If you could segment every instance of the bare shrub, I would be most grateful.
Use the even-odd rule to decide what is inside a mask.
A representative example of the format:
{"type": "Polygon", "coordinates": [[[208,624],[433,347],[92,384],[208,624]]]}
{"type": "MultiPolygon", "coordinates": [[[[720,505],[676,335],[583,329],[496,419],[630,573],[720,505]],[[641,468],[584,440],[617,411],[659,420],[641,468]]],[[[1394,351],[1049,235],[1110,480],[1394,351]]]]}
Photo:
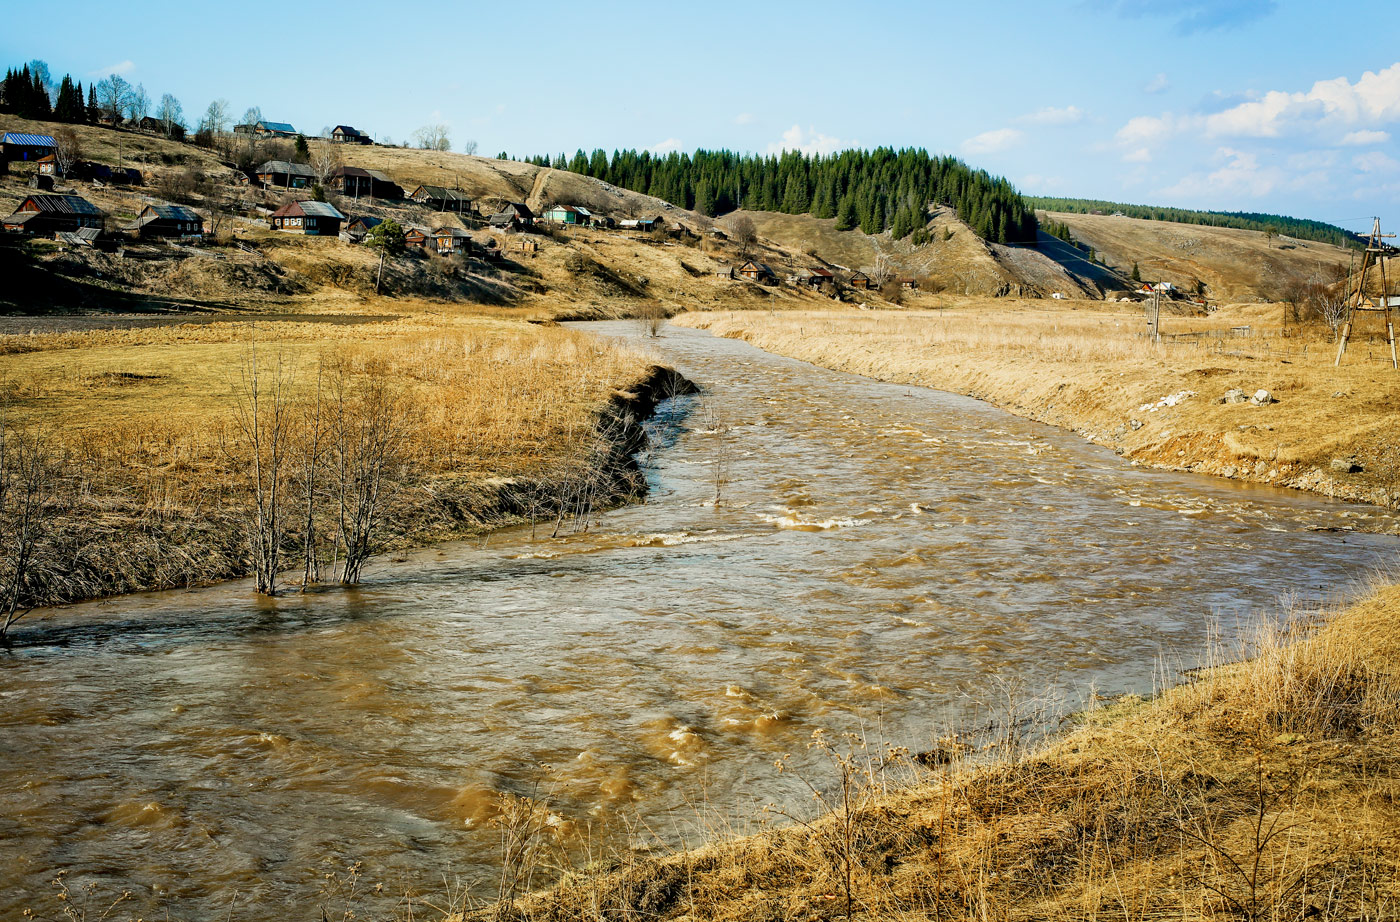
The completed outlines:
{"type": "Polygon", "coordinates": [[[30,611],[25,605],[38,595],[35,584],[39,574],[36,565],[47,530],[48,506],[52,499],[57,479],[57,466],[45,438],[36,433],[21,431],[7,426],[5,408],[0,404],[0,639],[4,638],[13,624],[30,611]]]}
{"type": "Polygon", "coordinates": [[[402,450],[410,428],[404,397],[381,366],[352,386],[342,365],[333,372],[330,417],[330,453],[337,505],[339,547],[344,555],[340,579],[343,584],[358,584],[366,561],[374,553],[391,477],[402,460],[402,450]]]}
{"type": "Polygon", "coordinates": [[[648,302],[637,309],[636,321],[639,332],[643,337],[654,338],[658,337],[667,320],[666,312],[660,304],[655,302],[648,302]]]}
{"type": "Polygon", "coordinates": [[[259,365],[256,341],[250,343],[236,391],[232,437],[225,440],[225,453],[251,501],[245,535],[251,552],[256,588],[259,593],[271,596],[277,594],[277,578],[282,562],[282,548],[286,537],[288,512],[286,507],[293,447],[292,443],[294,416],[292,404],[293,371],[280,352],[275,355],[271,369],[265,374],[259,365]]]}

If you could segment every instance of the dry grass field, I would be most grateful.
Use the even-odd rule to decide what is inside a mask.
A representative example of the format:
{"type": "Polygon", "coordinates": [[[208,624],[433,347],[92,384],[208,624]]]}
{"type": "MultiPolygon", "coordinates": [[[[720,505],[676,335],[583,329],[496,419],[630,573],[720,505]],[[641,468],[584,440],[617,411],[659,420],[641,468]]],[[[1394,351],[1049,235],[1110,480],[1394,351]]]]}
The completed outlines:
{"type": "MultiPolygon", "coordinates": [[[[249,518],[256,487],[247,482],[247,459],[255,454],[239,421],[249,408],[251,369],[261,373],[265,415],[281,384],[289,483],[298,456],[338,395],[353,405],[391,407],[399,424],[378,545],[388,549],[439,540],[522,519],[551,517],[587,488],[589,508],[611,504],[638,487],[625,463],[634,426],[615,391],[647,380],[651,366],[646,357],[572,331],[421,307],[402,316],[356,323],[228,322],[14,337],[0,347],[0,397],[7,437],[40,445],[53,473],[46,490],[43,552],[25,596],[27,602],[56,602],[136,590],[175,587],[246,575],[250,568],[249,518]]],[[[287,567],[301,566],[290,552],[287,567]]]]}
{"type": "Polygon", "coordinates": [[[1219,302],[1280,300],[1291,283],[1317,276],[1331,282],[1338,267],[1344,269],[1350,265],[1350,253],[1328,244],[1280,236],[1270,238],[1259,232],[1120,217],[1051,212],[1040,216],[1068,225],[1075,239],[1094,248],[1099,259],[1117,268],[1126,277],[1137,262],[1141,277],[1149,282],[1168,281],[1185,291],[1194,292],[1197,280],[1205,283],[1208,297],[1219,302]]]}
{"type": "Polygon", "coordinates": [[[859,311],[693,314],[676,321],[745,340],[765,349],[835,369],[976,396],[1021,415],[1072,430],[1139,463],[1304,489],[1394,508],[1400,504],[1400,436],[1393,423],[1400,396],[1400,373],[1391,369],[1379,322],[1368,317],[1341,368],[1333,368],[1334,348],[1322,330],[1290,328],[1284,337],[1282,305],[1231,305],[1202,318],[1168,313],[1162,321],[1163,334],[1184,336],[1157,344],[1146,338],[1143,306],[1100,303],[921,298],[917,303],[939,309],[897,312],[859,311]],[[1230,390],[1270,392],[1269,404],[1221,402],[1230,390]],[[1250,336],[1230,336],[1232,328],[1248,326],[1250,336]]]}

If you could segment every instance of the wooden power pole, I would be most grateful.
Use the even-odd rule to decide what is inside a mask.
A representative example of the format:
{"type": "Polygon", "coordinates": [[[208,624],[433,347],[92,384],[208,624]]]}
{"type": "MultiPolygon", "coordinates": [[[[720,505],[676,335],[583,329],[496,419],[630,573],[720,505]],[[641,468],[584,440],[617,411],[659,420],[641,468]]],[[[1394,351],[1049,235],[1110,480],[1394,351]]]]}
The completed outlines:
{"type": "Polygon", "coordinates": [[[1386,260],[1395,254],[1397,248],[1384,242],[1386,238],[1394,238],[1396,234],[1381,234],[1379,217],[1376,217],[1364,252],[1354,295],[1349,290],[1346,298],[1349,302],[1336,356],[1333,365],[1338,367],[1346,350],[1353,327],[1355,314],[1359,311],[1375,311],[1383,314],[1393,369],[1400,369],[1400,362],[1397,358],[1394,324],[1391,311],[1397,308],[1396,299],[1391,294],[1386,269],[1386,260]],[[1380,295],[1373,301],[1367,297],[1366,290],[1368,275],[1373,266],[1379,275],[1380,295]]]}

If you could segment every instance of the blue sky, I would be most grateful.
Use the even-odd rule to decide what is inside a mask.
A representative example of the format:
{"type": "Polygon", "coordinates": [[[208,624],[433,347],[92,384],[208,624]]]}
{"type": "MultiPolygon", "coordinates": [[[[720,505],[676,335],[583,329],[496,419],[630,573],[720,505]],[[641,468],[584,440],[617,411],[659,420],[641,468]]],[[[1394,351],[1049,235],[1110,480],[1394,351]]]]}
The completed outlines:
{"type": "Polygon", "coordinates": [[[158,96],[173,92],[193,122],[213,98],[226,98],[235,116],[251,105],[310,134],[341,122],[399,141],[431,121],[449,124],[455,148],[474,138],[484,154],[628,147],[662,150],[716,147],[765,152],[788,148],[827,152],[849,146],[909,145],[954,155],[1009,178],[1025,192],[1217,209],[1273,211],[1367,229],[1371,214],[1400,230],[1400,6],[1368,0],[1342,7],[1306,0],[1041,0],[1037,2],[705,3],[376,3],[252,2],[231,6],[184,2],[24,4],[7,1],[0,47],[7,65],[38,57],[86,82],[114,71],[158,96]]]}

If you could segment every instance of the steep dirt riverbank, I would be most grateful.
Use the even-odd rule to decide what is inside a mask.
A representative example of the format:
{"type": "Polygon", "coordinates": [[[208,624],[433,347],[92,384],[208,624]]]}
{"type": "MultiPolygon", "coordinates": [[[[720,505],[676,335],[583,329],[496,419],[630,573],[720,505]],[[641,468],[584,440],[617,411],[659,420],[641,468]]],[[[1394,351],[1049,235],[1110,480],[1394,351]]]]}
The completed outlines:
{"type": "MultiPolygon", "coordinates": [[[[1018,415],[1067,429],[1143,465],[1287,487],[1390,508],[1400,507],[1400,434],[1394,426],[1394,408],[1400,404],[1400,374],[1359,350],[1341,368],[1333,368],[1327,345],[1294,340],[1269,343],[1208,339],[1182,345],[1154,344],[1140,336],[1141,323],[1136,313],[1085,304],[1076,309],[967,302],[946,311],[907,313],[838,312],[689,314],[674,321],[746,341],[770,351],[827,367],[898,383],[915,384],[977,397],[1018,415]]],[[[1173,318],[1173,329],[1218,331],[1236,322],[1258,321],[1256,308],[1242,308],[1205,319],[1173,318]]]]}

